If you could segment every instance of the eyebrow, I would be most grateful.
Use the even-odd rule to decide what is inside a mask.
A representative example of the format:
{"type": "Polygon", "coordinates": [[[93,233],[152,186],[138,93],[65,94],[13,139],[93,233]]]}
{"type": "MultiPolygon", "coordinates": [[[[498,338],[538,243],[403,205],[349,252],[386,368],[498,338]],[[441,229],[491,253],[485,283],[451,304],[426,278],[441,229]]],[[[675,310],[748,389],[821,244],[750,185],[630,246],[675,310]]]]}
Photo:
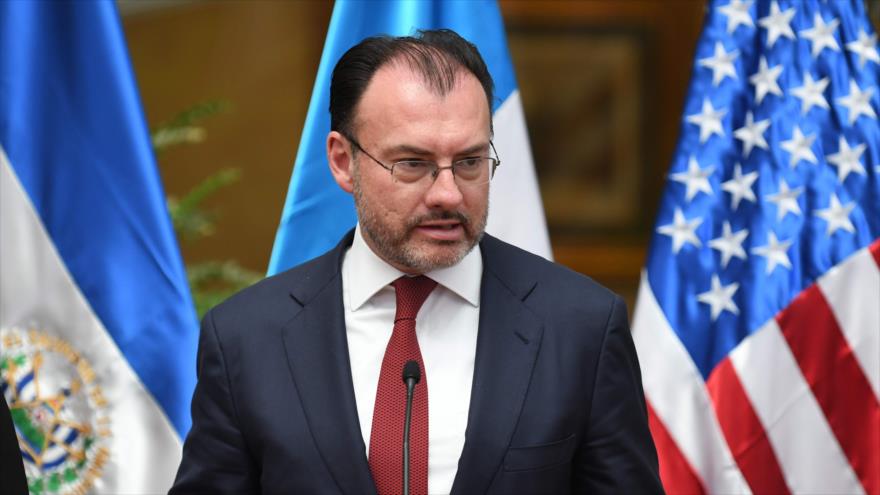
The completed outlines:
{"type": "MultiPolygon", "coordinates": [[[[393,154],[410,153],[410,154],[422,156],[428,156],[433,155],[432,151],[412,145],[403,144],[392,147],[386,153],[393,154]]],[[[487,150],[489,147],[489,141],[485,143],[472,146],[456,153],[459,156],[472,154],[487,150]]]]}

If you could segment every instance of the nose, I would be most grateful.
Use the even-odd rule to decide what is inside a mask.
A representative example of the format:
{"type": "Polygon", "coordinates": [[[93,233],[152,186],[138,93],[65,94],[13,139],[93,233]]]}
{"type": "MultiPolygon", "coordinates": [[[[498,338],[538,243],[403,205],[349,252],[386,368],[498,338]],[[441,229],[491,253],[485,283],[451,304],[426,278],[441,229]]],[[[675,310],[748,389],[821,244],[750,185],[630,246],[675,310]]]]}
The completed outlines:
{"type": "Polygon", "coordinates": [[[463,202],[463,196],[461,190],[456,182],[451,168],[441,168],[436,178],[426,192],[425,201],[428,207],[446,210],[456,209],[463,202]]]}

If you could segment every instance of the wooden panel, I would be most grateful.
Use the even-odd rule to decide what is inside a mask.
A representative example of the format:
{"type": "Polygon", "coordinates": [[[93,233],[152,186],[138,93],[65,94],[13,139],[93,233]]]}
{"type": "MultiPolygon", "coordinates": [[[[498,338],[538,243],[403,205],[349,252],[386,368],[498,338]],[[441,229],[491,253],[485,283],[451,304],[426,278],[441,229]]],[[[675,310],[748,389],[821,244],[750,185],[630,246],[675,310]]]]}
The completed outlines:
{"type": "Polygon", "coordinates": [[[232,105],[229,111],[206,120],[207,140],[201,144],[171,149],[159,158],[160,168],[167,191],[179,195],[212,172],[230,166],[242,170],[241,180],[220,193],[207,204],[219,217],[215,234],[199,241],[181,244],[185,260],[236,259],[246,267],[262,272],[266,269],[287,189],[333,5],[326,2],[192,2],[180,6],[145,10],[122,18],[148,121],[152,127],[196,103],[220,98],[232,105]]]}
{"type": "Polygon", "coordinates": [[[660,194],[679,131],[684,98],[692,68],[694,50],[704,14],[704,3],[693,1],[568,2],[564,1],[528,2],[514,1],[501,3],[509,35],[511,52],[519,81],[556,261],[590,276],[624,296],[632,308],[660,194]]]}

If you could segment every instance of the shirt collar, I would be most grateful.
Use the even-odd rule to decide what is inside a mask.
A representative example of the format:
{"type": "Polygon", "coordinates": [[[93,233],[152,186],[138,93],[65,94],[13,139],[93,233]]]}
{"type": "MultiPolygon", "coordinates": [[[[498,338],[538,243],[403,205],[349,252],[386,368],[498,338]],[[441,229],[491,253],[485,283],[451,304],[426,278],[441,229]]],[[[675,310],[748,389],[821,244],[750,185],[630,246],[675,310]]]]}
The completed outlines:
{"type": "MultiPolygon", "coordinates": [[[[405,274],[387,263],[372,251],[363,239],[360,225],[358,224],[351,246],[345,256],[345,264],[349,266],[348,274],[357,274],[356,280],[349,280],[350,309],[354,310],[358,309],[384,287],[405,274]]],[[[479,307],[479,297],[482,274],[482,259],[478,243],[458,264],[445,268],[439,269],[423,274],[463,299],[475,307],[479,307]]]]}

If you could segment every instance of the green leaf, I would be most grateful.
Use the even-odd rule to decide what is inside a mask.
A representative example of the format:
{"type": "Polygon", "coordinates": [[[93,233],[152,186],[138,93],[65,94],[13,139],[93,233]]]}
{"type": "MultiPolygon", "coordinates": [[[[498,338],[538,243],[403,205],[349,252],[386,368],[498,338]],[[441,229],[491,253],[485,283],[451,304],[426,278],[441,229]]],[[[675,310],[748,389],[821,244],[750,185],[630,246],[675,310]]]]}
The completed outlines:
{"type": "Polygon", "coordinates": [[[186,127],[164,128],[156,130],[153,134],[152,138],[155,150],[160,151],[176,145],[188,143],[190,144],[202,142],[205,138],[207,133],[204,128],[195,126],[184,126],[186,127]]]}
{"type": "Polygon", "coordinates": [[[225,168],[208,176],[195,186],[181,198],[168,197],[168,205],[174,228],[183,239],[189,241],[208,236],[214,232],[215,216],[203,209],[202,202],[220,190],[238,181],[241,176],[241,170],[234,168],[225,168]]]}
{"type": "Polygon", "coordinates": [[[244,268],[236,262],[231,261],[211,261],[188,265],[187,269],[189,281],[199,319],[210,309],[224,300],[234,293],[258,281],[263,278],[263,274],[244,268]]]}
{"type": "Polygon", "coordinates": [[[171,147],[187,143],[197,143],[204,140],[206,132],[203,128],[193,125],[198,121],[227,110],[231,107],[230,103],[220,100],[214,100],[196,104],[186,109],[167,122],[161,124],[151,132],[154,151],[158,154],[171,147]]]}
{"type": "MultiPolygon", "coordinates": [[[[225,168],[207,176],[181,197],[168,196],[167,205],[175,231],[181,241],[192,241],[214,233],[216,214],[204,208],[204,201],[241,178],[241,170],[234,168],[225,168]]],[[[200,318],[209,309],[239,290],[261,279],[263,274],[246,269],[233,260],[225,261],[212,261],[186,265],[193,300],[200,318]]],[[[157,154],[170,147],[181,144],[202,142],[206,137],[206,131],[195,123],[207,117],[228,109],[231,105],[222,101],[210,101],[192,106],[158,127],[152,133],[153,145],[157,154]]]]}

